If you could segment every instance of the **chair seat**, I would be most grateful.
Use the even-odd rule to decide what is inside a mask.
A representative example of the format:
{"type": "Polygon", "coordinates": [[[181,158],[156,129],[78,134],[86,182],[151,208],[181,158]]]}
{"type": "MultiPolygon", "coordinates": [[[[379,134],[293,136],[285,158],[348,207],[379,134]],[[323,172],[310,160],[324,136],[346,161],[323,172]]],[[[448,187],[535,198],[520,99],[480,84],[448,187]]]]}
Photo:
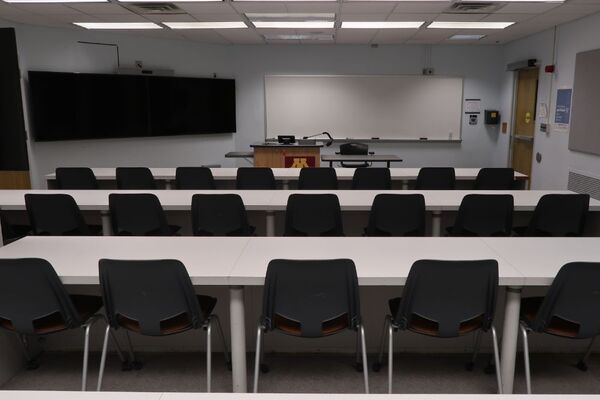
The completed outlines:
{"type": "MultiPolygon", "coordinates": [[[[439,337],[438,327],[436,322],[417,315],[413,315],[410,326],[407,329],[413,332],[430,336],[439,337]]],[[[477,317],[461,322],[459,329],[459,335],[464,335],[482,328],[483,324],[483,320],[482,316],[477,316],[477,317]]],[[[389,300],[389,306],[392,317],[396,316],[401,303],[402,298],[394,298],[389,300]]]]}
{"type": "MultiPolygon", "coordinates": [[[[579,325],[575,323],[554,316],[550,321],[545,328],[543,332],[556,336],[568,338],[577,337],[579,329],[579,325]]],[[[529,327],[531,327],[543,302],[544,298],[542,297],[533,297],[531,298],[526,298],[522,299],[521,308],[521,321],[525,323],[529,327]]]]}
{"type": "MultiPolygon", "coordinates": [[[[183,313],[161,322],[161,326],[160,335],[169,335],[183,332],[193,328],[192,323],[186,313],[183,313]]],[[[197,295],[196,297],[203,316],[208,317],[212,312],[217,303],[217,299],[211,296],[197,295]]],[[[119,316],[119,324],[124,328],[137,333],[141,333],[141,327],[138,321],[123,316],[119,316]]]]}
{"type": "MultiPolygon", "coordinates": [[[[103,304],[102,298],[98,296],[82,295],[70,295],[71,300],[79,316],[79,320],[83,323],[96,314],[103,304]]],[[[59,313],[54,313],[45,317],[37,319],[34,323],[34,329],[36,334],[46,334],[58,332],[64,330],[69,329],[62,317],[59,313]]],[[[0,320],[0,326],[6,329],[14,331],[14,327],[9,320],[0,320]]]]}
{"type": "Polygon", "coordinates": [[[515,232],[517,236],[526,236],[526,235],[528,228],[527,226],[516,226],[518,227],[513,227],[513,231],[515,232]]]}

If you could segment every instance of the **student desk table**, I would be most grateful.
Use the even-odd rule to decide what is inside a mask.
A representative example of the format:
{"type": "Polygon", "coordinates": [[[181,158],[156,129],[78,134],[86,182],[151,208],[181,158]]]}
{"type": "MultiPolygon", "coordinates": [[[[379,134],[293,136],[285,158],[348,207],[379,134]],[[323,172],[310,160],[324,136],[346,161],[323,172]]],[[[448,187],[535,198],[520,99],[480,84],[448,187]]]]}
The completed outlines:
{"type": "Polygon", "coordinates": [[[247,391],[244,286],[263,286],[268,262],[274,258],[314,259],[350,258],[355,261],[360,286],[404,286],[411,264],[420,259],[496,259],[499,264],[499,285],[506,289],[505,315],[502,338],[501,357],[504,393],[512,393],[516,353],[521,290],[523,286],[548,286],[561,266],[570,261],[600,261],[600,254],[597,250],[600,240],[596,238],[392,238],[336,237],[327,238],[267,237],[233,238],[211,237],[27,237],[0,249],[0,258],[39,257],[50,261],[65,284],[80,285],[98,285],[98,259],[105,258],[144,259],[161,258],[177,258],[185,264],[194,284],[228,286],[230,294],[230,315],[233,370],[233,390],[247,391]]]}
{"type": "MultiPolygon", "coordinates": [[[[414,191],[402,190],[398,191],[348,190],[326,191],[250,190],[217,190],[203,191],[183,190],[129,191],[107,190],[0,190],[0,210],[25,210],[24,194],[29,193],[47,194],[52,193],[66,193],[72,195],[82,210],[93,210],[101,212],[104,235],[110,235],[111,231],[108,198],[110,193],[153,193],[157,195],[165,211],[184,211],[191,210],[191,197],[197,193],[211,194],[224,193],[236,193],[241,196],[247,210],[252,211],[262,211],[266,213],[266,230],[267,236],[275,236],[275,213],[279,211],[285,211],[286,206],[289,195],[295,193],[332,193],[338,196],[342,211],[369,211],[376,195],[381,193],[396,194],[408,194],[421,193],[425,196],[426,210],[432,213],[432,236],[441,236],[441,217],[443,211],[457,211],[464,196],[471,193],[486,194],[511,194],[514,198],[514,207],[516,212],[533,210],[542,195],[553,193],[573,193],[569,191],[463,191],[458,190],[444,191],[414,191]]],[[[592,199],[590,203],[590,211],[595,212],[600,211],[600,201],[592,199]]]]}
{"type": "MultiPolygon", "coordinates": [[[[401,181],[404,189],[408,189],[409,181],[415,181],[419,172],[419,168],[390,168],[390,172],[392,181],[401,181]]],[[[276,180],[281,182],[284,189],[288,189],[290,181],[297,181],[300,171],[298,168],[272,168],[276,180]]],[[[172,188],[175,180],[176,168],[150,168],[155,180],[164,182],[166,190],[172,188]]],[[[211,168],[212,173],[216,181],[226,181],[235,182],[237,174],[237,168],[211,168]]],[[[116,182],[116,168],[92,168],[97,180],[104,182],[116,182]]],[[[455,168],[456,181],[474,181],[480,169],[478,168],[455,168]]],[[[336,168],[336,173],[339,181],[351,181],[354,174],[355,168],[336,168]]],[[[46,175],[47,185],[49,189],[56,189],[56,178],[55,173],[46,175]]],[[[515,171],[515,179],[522,183],[526,183],[528,176],[515,171]]]]}
{"type": "Polygon", "coordinates": [[[135,392],[100,392],[46,391],[0,391],[0,400],[597,400],[600,396],[596,395],[508,395],[448,394],[345,394],[303,394],[265,393],[251,394],[229,393],[177,393],[171,392],[163,393],[149,392],[145,393],[135,392]]]}

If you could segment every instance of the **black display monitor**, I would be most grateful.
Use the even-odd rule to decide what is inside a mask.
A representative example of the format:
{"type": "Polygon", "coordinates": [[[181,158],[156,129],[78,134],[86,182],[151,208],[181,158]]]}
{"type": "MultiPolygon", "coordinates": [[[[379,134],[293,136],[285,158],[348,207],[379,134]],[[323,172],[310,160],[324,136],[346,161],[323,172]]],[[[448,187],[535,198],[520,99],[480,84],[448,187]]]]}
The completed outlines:
{"type": "Polygon", "coordinates": [[[163,77],[129,75],[64,73],[29,71],[30,100],[32,109],[33,135],[36,141],[113,138],[224,133],[232,133],[236,131],[235,80],[229,79],[163,77]]]}

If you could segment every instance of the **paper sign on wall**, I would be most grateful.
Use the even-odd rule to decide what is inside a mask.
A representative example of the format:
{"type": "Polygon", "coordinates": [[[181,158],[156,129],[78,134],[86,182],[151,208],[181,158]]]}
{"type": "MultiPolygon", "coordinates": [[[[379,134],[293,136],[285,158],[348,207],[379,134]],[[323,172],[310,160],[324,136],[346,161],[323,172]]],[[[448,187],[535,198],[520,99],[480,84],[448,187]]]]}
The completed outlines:
{"type": "Polygon", "coordinates": [[[555,123],[560,125],[566,126],[570,123],[571,105],[572,89],[557,89],[557,97],[555,115],[555,123]]]}
{"type": "Polygon", "coordinates": [[[465,99],[465,106],[464,110],[465,114],[480,114],[481,110],[481,99],[465,99]]]}

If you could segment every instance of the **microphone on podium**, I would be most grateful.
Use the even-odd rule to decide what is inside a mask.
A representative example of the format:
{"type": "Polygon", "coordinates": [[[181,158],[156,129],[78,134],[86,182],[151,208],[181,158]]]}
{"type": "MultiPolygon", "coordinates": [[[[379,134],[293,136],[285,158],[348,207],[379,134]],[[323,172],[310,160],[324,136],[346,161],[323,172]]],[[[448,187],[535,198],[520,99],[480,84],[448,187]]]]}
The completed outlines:
{"type": "Polygon", "coordinates": [[[304,136],[303,139],[307,139],[319,136],[327,136],[329,139],[326,143],[325,145],[329,147],[333,142],[334,140],[331,135],[327,132],[324,132],[320,133],[308,136],[304,136]]]}

